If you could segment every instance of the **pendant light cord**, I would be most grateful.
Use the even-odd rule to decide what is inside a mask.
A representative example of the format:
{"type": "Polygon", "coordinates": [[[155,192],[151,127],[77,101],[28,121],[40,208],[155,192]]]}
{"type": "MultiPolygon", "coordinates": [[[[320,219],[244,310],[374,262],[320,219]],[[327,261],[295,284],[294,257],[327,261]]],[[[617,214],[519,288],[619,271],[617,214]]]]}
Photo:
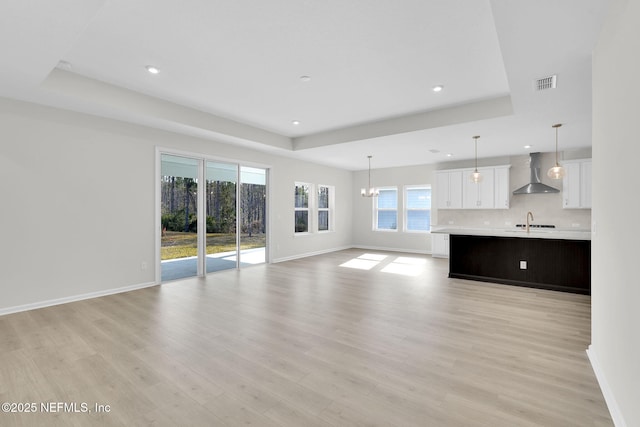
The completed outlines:
{"type": "Polygon", "coordinates": [[[477,173],[477,137],[475,140],[475,170],[477,173]]]}
{"type": "Polygon", "coordinates": [[[556,167],[559,166],[558,159],[558,128],[562,126],[562,124],[556,124],[552,126],[554,127],[556,131],[555,140],[555,157],[556,161],[555,163],[556,167]]]}
{"type": "Polygon", "coordinates": [[[475,150],[475,171],[477,174],[477,141],[479,137],[480,136],[474,136],[475,150]]]}

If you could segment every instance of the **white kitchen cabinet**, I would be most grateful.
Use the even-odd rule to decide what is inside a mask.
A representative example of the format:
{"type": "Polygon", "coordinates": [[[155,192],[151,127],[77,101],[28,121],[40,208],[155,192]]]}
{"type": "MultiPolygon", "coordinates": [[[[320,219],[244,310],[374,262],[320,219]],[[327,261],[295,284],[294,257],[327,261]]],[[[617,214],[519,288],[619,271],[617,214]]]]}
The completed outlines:
{"type": "Polygon", "coordinates": [[[565,170],[565,175],[563,179],[563,208],[571,209],[572,208],[591,208],[591,175],[592,163],[590,159],[578,160],[564,161],[562,165],[565,170]]]}
{"type": "Polygon", "coordinates": [[[592,164],[591,160],[582,163],[581,168],[581,207],[586,208],[592,208],[592,164]]]}
{"type": "Polygon", "coordinates": [[[463,209],[494,209],[494,168],[480,168],[478,169],[483,179],[477,183],[471,181],[471,175],[475,170],[465,170],[462,177],[463,183],[463,209]]]}
{"type": "Polygon", "coordinates": [[[432,257],[447,258],[449,257],[449,234],[437,233],[431,233],[432,249],[432,257]]]}
{"type": "Polygon", "coordinates": [[[571,163],[565,162],[563,166],[565,170],[565,175],[563,179],[563,208],[580,208],[580,163],[571,163]]]}
{"type": "Polygon", "coordinates": [[[510,180],[509,176],[510,172],[510,166],[502,166],[494,168],[494,209],[509,209],[510,205],[510,180]]]}
{"type": "Polygon", "coordinates": [[[437,205],[438,209],[462,209],[462,171],[438,171],[436,174],[436,181],[437,205]]]}

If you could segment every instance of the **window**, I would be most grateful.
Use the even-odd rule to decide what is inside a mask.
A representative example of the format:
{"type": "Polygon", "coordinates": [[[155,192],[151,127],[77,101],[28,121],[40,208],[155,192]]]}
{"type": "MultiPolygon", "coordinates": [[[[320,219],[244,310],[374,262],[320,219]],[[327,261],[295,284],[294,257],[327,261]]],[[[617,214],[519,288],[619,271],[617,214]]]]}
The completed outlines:
{"type": "Polygon", "coordinates": [[[296,182],[294,196],[294,232],[297,234],[304,234],[333,231],[334,227],[334,195],[335,187],[326,185],[319,185],[306,183],[296,182]]]}
{"type": "Polygon", "coordinates": [[[333,187],[319,185],[317,194],[318,200],[317,207],[318,205],[318,231],[331,231],[333,227],[332,226],[333,216],[332,212],[333,208],[333,187]]]}
{"type": "Polygon", "coordinates": [[[309,205],[310,185],[303,183],[295,183],[295,233],[309,233],[309,205]]]}
{"type": "Polygon", "coordinates": [[[405,222],[405,231],[414,232],[427,232],[430,230],[431,208],[431,188],[426,184],[421,186],[409,186],[405,187],[405,222]]]}
{"type": "Polygon", "coordinates": [[[375,200],[375,217],[374,230],[397,230],[397,188],[393,187],[387,188],[379,188],[379,195],[375,200]]]}

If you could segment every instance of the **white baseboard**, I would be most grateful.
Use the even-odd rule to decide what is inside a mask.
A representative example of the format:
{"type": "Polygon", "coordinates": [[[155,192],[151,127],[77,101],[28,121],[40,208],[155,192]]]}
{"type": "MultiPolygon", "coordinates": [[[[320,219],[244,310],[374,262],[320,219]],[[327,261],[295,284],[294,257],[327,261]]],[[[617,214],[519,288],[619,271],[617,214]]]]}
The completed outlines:
{"type": "Polygon", "coordinates": [[[286,257],[277,258],[272,260],[272,263],[276,263],[288,261],[319,255],[349,249],[352,247],[350,246],[343,246],[345,247],[333,248],[319,251],[303,253],[304,254],[297,254],[292,256],[286,257]]]}
{"type": "Polygon", "coordinates": [[[432,253],[425,250],[421,250],[401,248],[382,247],[372,246],[356,245],[352,248],[367,250],[373,250],[384,251],[395,252],[412,253],[425,255],[429,255],[432,253]]]}
{"type": "Polygon", "coordinates": [[[615,426],[618,427],[627,427],[627,425],[611,390],[592,345],[590,345],[586,351],[602,392],[606,403],[615,426]]]}
{"type": "Polygon", "coordinates": [[[126,292],[153,286],[157,285],[159,283],[151,282],[144,283],[117,288],[77,295],[61,298],[37,302],[23,305],[4,308],[0,309],[0,316],[20,312],[31,310],[78,301],[88,299],[126,292]]]}

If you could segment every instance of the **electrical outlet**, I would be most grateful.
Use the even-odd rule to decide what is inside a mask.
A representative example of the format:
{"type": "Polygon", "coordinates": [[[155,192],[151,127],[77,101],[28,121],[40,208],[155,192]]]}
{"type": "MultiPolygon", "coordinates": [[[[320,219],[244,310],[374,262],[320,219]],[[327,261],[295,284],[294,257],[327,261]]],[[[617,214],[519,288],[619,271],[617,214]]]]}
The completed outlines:
{"type": "Polygon", "coordinates": [[[141,270],[146,270],[147,268],[147,262],[143,262],[145,261],[141,262],[140,266],[141,270]]]}
{"type": "Polygon", "coordinates": [[[521,260],[520,263],[520,269],[522,270],[526,270],[527,268],[527,261],[525,260],[521,260]]]}

